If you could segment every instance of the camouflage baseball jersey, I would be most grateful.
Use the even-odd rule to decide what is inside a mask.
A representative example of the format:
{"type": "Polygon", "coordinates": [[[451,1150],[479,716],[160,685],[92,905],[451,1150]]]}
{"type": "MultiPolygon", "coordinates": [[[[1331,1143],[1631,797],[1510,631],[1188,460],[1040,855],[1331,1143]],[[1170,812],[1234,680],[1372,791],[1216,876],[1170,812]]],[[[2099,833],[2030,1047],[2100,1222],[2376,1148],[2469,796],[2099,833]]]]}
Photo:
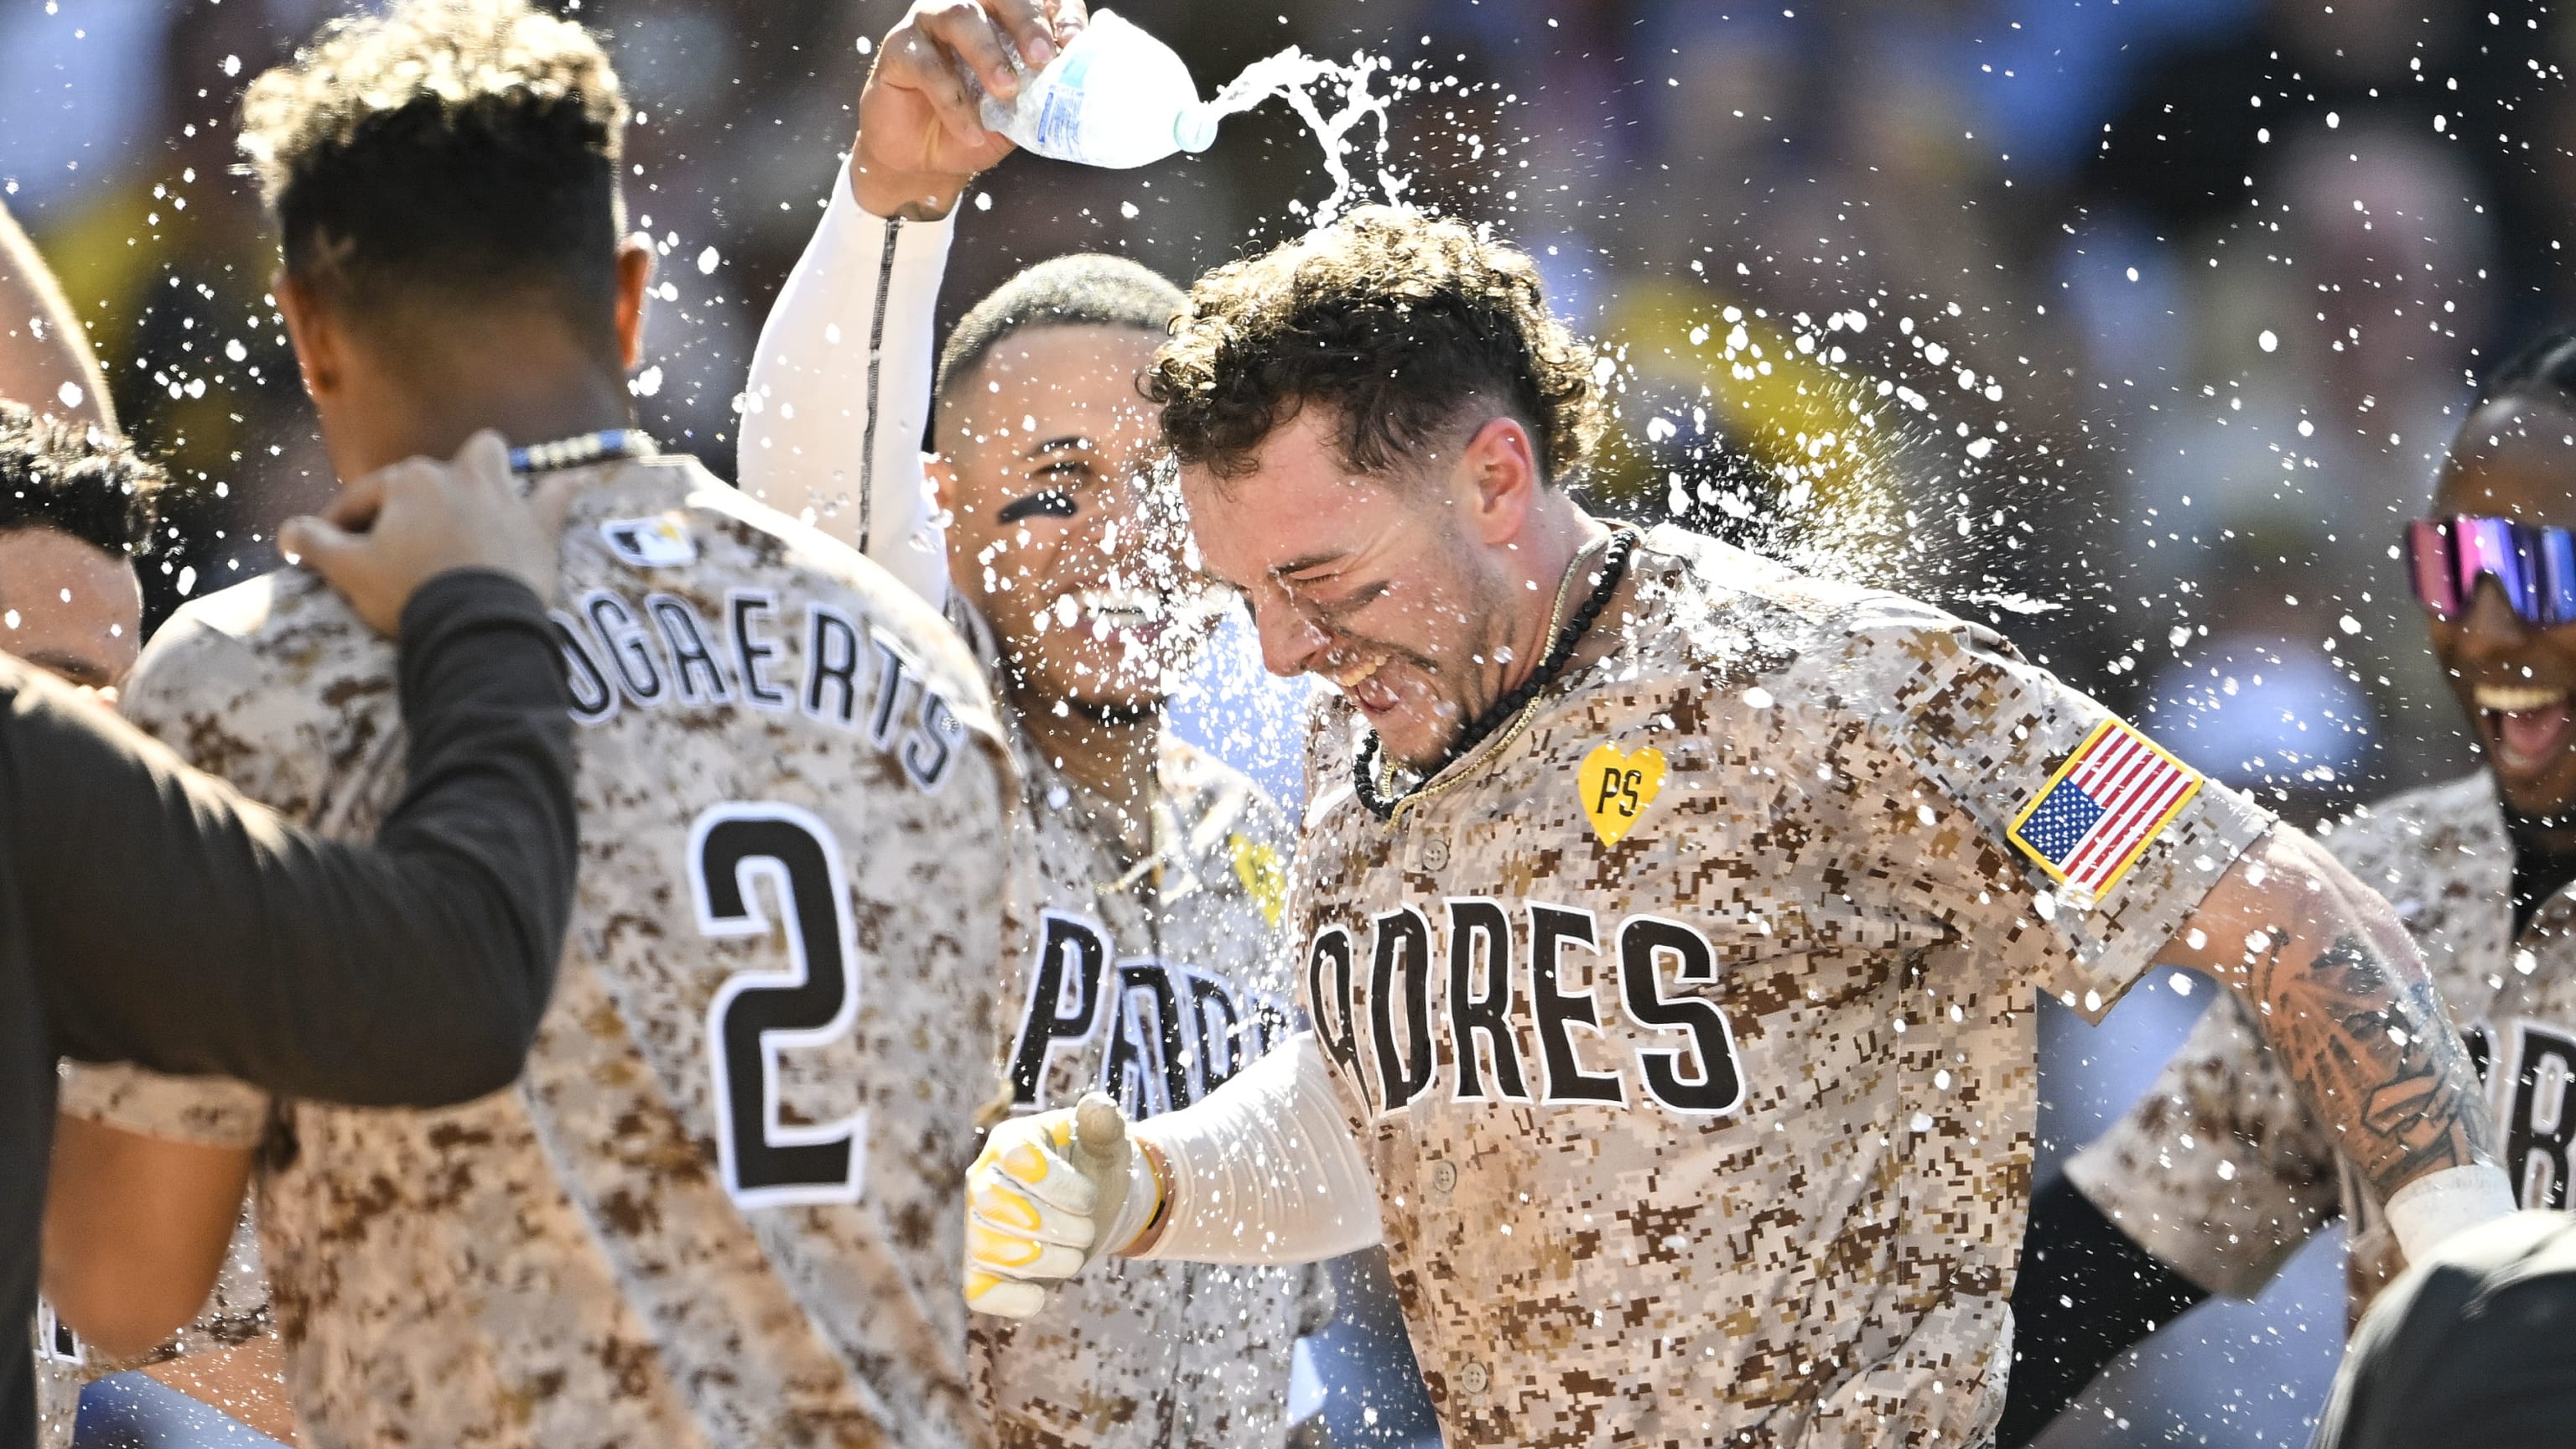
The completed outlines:
{"type": "Polygon", "coordinates": [[[2095,898],[2053,884],[2019,848],[2025,819],[2104,738],[2144,742],[1990,633],[1899,597],[1815,580],[1710,540],[1658,527],[1634,557],[1634,607],[1604,615],[1614,651],[1543,694],[1530,727],[1492,756],[1465,761],[1389,824],[1363,810],[1348,784],[1352,714],[1337,700],[1318,724],[1337,739],[1310,805],[1290,912],[1307,947],[1301,989],[1379,1192],[1385,1236],[1415,1348],[1453,1443],[1520,1446],[1972,1445],[1992,1430],[2010,1356],[2008,1299],[2027,1202],[2035,1111],[2035,990],[2098,1016],[2126,989],[2269,818],[2216,785],[2189,794],[2095,898]]]}
{"type": "MultiPolygon", "coordinates": [[[[65,1109],[150,1135],[257,1143],[260,1238],[300,1423],[315,1446],[403,1443],[492,1446],[983,1445],[989,1436],[972,1401],[955,1204],[992,1078],[995,1005],[1023,937],[1016,783],[977,668],[937,616],[847,548],[746,500],[683,457],[595,467],[567,526],[559,620],[580,730],[583,875],[557,994],[519,1085],[461,1108],[433,1112],[333,1109],[109,1069],[74,1074],[65,1109]]],[[[190,757],[300,820],[342,835],[371,832],[403,786],[392,651],[310,578],[283,572],[190,606],[155,638],[124,697],[128,713],[190,757]]]]}
{"type": "MultiPolygon", "coordinates": [[[[1240,1070],[1290,1031],[1293,961],[1282,927],[1292,835],[1277,809],[1246,776],[1166,732],[1160,744],[1152,802],[1143,820],[1054,767],[1005,707],[1003,717],[1021,769],[1044,906],[1005,1047],[1014,1112],[1066,1107],[1092,1088],[1110,1091],[1133,1118],[1188,1106],[1240,1070]]],[[[1067,1446],[1246,1446],[1284,1443],[1293,1341],[1331,1316],[1330,1280],[1322,1270],[1110,1260],[1063,1288],[1040,1318],[1019,1323],[978,1314],[969,1323],[1003,1449],[1067,1446]]],[[[997,647],[988,624],[953,596],[948,610],[1000,689],[997,647]]]]}
{"type": "Polygon", "coordinates": [[[80,1395],[91,1382],[116,1372],[242,1345],[271,1330],[265,1282],[261,1272],[252,1215],[246,1212],[237,1226],[205,1308],[185,1329],[149,1354],[133,1360],[113,1360],[77,1336],[41,1302],[33,1332],[37,1370],[37,1449],[72,1449],[80,1395]]]}
{"type": "MultiPolygon", "coordinates": [[[[2241,1297],[2258,1293],[2309,1236],[2339,1211],[2351,1228],[2348,1286],[2354,1316],[2404,1264],[2379,1202],[2303,1105],[2233,996],[2222,994],[2149,1092],[2113,1130],[2070,1162],[2067,1172],[2082,1192],[2139,1244],[2208,1289],[2241,1297]]],[[[2395,796],[2320,834],[2327,846],[2361,881],[2387,897],[2421,949],[2435,986],[2463,1035],[2503,1135],[2507,1174],[2526,1208],[2566,1208],[2576,1143],[2576,935],[2576,891],[2562,891],[2540,908],[2517,940],[2512,911],[2513,849],[2490,777],[2476,777],[2395,796]]]]}

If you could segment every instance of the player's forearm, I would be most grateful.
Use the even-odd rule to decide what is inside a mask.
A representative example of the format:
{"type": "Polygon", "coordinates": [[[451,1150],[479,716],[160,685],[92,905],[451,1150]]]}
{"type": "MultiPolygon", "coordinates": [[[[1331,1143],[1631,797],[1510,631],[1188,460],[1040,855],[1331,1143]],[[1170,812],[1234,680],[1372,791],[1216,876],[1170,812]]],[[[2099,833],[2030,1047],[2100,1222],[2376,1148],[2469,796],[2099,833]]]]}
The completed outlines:
{"type": "Polygon", "coordinates": [[[238,1219],[251,1165],[252,1149],[155,1139],[69,1115],[57,1119],[43,1231],[43,1285],[47,1299],[74,1330],[110,1359],[133,1359],[152,1352],[197,1314],[216,1280],[238,1219]]]}
{"type": "Polygon", "coordinates": [[[1335,1096],[1328,1067],[1311,1032],[1297,1034],[1196,1105],[1135,1124],[1131,1136],[1151,1150],[1163,1199],[1157,1218],[1129,1256],[1215,1263],[1291,1264],[1317,1261],[1376,1245],[1382,1232],[1373,1182],[1335,1096]]]}
{"type": "Polygon", "coordinates": [[[2304,835],[2279,828],[2245,855],[2187,925],[2181,942],[2204,968],[2248,1003],[2271,1054],[2388,1210],[2401,1238],[2420,1237],[2510,1211],[2511,1201],[2497,1162],[2496,1140],[2472,1063],[2395,912],[2304,835]]]}
{"type": "Polygon", "coordinates": [[[579,863],[579,825],[573,786],[578,773],[561,655],[531,592],[486,571],[457,571],[430,579],[404,611],[398,680],[409,747],[405,793],[374,838],[376,871],[403,875],[387,890],[391,898],[421,896],[438,911],[438,920],[406,936],[391,957],[409,982],[382,1008],[448,1023],[457,1065],[446,1074],[442,1094],[459,1101],[514,1081],[551,997],[570,917],[579,863]]]}
{"type": "Polygon", "coordinates": [[[533,593],[500,575],[458,573],[424,585],[403,618],[405,707],[413,750],[408,792],[371,847],[317,838],[189,771],[89,704],[24,673],[0,723],[10,865],[18,872],[30,950],[47,979],[60,1049],[85,1060],[130,1060],[162,1072],[232,1076],[282,1094],[365,1105],[438,1106],[478,1097],[514,1080],[550,994],[577,865],[568,704],[557,647],[533,593]],[[131,898],[136,880],[152,883],[152,901],[131,898]]]}
{"type": "Polygon", "coordinates": [[[953,230],[949,220],[889,221],[862,209],[843,170],[819,226],[764,324],[749,377],[739,467],[743,489],[790,516],[802,517],[858,548],[936,606],[946,601],[946,554],[920,456],[934,377],[936,299],[953,230]]]}
{"type": "Polygon", "coordinates": [[[115,423],[99,365],[77,320],[48,267],[5,208],[0,208],[0,399],[18,402],[37,412],[67,416],[113,428],[115,423]],[[77,391],[66,396],[66,384],[77,391]]]}

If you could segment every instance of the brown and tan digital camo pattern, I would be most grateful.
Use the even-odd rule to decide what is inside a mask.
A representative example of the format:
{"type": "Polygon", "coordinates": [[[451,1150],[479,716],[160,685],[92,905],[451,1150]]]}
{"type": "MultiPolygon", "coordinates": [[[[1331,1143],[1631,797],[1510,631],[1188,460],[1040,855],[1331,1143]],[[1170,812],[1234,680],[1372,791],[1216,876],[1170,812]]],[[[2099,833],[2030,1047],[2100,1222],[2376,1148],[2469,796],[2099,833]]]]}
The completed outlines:
{"type": "MultiPolygon", "coordinates": [[[[1046,910],[1011,1017],[1006,1058],[1021,1112],[1069,1106],[1089,1089],[1111,1089],[1135,1115],[1187,1105],[1285,1036],[1294,984],[1281,916],[1292,841],[1285,820],[1247,777],[1167,734],[1161,745],[1149,820],[1129,821],[1123,808],[1056,769],[1021,730],[1013,729],[1046,910]]],[[[1061,1446],[1251,1446],[1284,1444],[1293,1341],[1331,1316],[1332,1294],[1325,1270],[1108,1260],[1060,1288],[1041,1316],[1020,1323],[979,1314],[971,1320],[979,1371],[1004,1449],[1057,1449],[1061,1446]]]]}
{"type": "Polygon", "coordinates": [[[40,1309],[35,1338],[38,1449],[72,1449],[80,1395],[87,1385],[106,1375],[202,1353],[236,1347],[272,1331],[252,1215],[246,1212],[237,1226],[205,1308],[191,1324],[152,1352],[131,1360],[117,1360],[69,1334],[68,1330],[40,1309]]]}
{"type": "MultiPolygon", "coordinates": [[[[971,1398],[957,1202],[979,1107],[991,1098],[995,1007],[1026,929],[1016,783],[974,663],[935,614],[847,548],[745,500],[684,458],[605,466],[579,495],[566,536],[561,617],[580,715],[583,875],[559,989],[520,1084],[450,1111],[364,1111],[279,1101],[261,1137],[256,1209],[292,1394],[308,1443],[525,1446],[984,1445],[990,1436],[971,1398]],[[802,958],[818,996],[770,989],[802,958]],[[853,1004],[826,961],[846,954],[859,983],[853,1004]],[[762,1080],[762,1033],[774,1050],[774,1080],[762,1080]]],[[[309,578],[286,572],[191,605],[155,639],[125,697],[129,713],[188,757],[304,822],[352,837],[372,831],[403,787],[393,653],[309,578]]],[[[205,1085],[84,1069],[67,1085],[66,1108],[144,1132],[184,1135],[205,1085]]]]}
{"type": "MultiPolygon", "coordinates": [[[[1981,630],[1904,599],[1812,580],[1715,542],[1659,527],[1636,556],[1635,606],[1609,615],[1616,651],[1547,695],[1529,732],[1464,782],[1382,825],[1352,799],[1345,764],[1316,781],[1291,914],[1309,945],[1301,988],[1379,1186],[1387,1241],[1413,1341],[1452,1443],[1520,1446],[1963,1446],[1982,1442],[2000,1410],[2035,1118],[2034,989],[2104,1012],[2269,819],[2232,791],[2207,787],[2091,911],[2057,899],[2004,838],[2009,823],[2104,713],[1981,630]],[[1584,761],[1606,743],[1628,763],[1590,798],[1577,798],[1584,761]],[[1591,817],[1623,810],[1621,843],[1605,847],[1591,817]],[[1508,1002],[1495,982],[1496,947],[1508,952],[1508,1002]]],[[[1344,741],[1324,756],[1347,763],[1349,714],[1336,706],[1321,723],[1344,741]]]]}
{"type": "MultiPolygon", "coordinates": [[[[2258,1294],[2309,1236],[2340,1211],[2352,1232],[2346,1282],[2353,1319],[2404,1264],[2369,1184],[2334,1151],[2332,1134],[2306,1110],[2233,995],[2222,994],[2148,1092],[2119,1124],[2068,1164],[2078,1189],[2143,1247],[2206,1288],[2238,1297],[2258,1294]]],[[[2480,1071],[2503,1142],[2504,1165],[2525,1207],[2565,1208],[2576,1127],[2576,927],[2576,895],[2563,891],[2542,906],[2517,940],[2512,911],[2513,849],[2489,775],[2394,796],[2319,834],[2361,882],[2387,897],[2421,950],[2436,989],[2480,1071]]]]}

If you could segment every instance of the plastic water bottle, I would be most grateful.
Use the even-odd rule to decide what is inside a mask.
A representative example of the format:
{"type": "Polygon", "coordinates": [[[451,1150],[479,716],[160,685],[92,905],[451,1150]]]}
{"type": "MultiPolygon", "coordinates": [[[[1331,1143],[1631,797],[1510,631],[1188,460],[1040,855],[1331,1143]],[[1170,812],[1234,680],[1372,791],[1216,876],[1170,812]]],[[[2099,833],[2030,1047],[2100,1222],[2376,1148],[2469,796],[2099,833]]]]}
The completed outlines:
{"type": "Polygon", "coordinates": [[[1202,104],[1185,63],[1169,47],[1108,9],[1093,10],[1088,26],[1041,70],[1030,71],[1014,52],[1009,56],[1022,81],[1016,101],[1005,106],[968,77],[983,124],[1035,154],[1088,165],[1122,169],[1147,165],[1180,151],[1203,152],[1213,141],[1219,119],[1213,108],[1202,104]]]}

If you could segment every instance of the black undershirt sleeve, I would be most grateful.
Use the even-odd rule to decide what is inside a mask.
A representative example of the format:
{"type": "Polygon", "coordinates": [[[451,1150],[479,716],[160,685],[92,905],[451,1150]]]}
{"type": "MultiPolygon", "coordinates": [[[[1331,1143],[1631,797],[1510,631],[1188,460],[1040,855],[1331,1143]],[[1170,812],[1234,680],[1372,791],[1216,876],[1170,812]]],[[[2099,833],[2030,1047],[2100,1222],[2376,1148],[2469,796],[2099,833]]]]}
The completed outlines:
{"type": "Polygon", "coordinates": [[[2019,1449],[2031,1443],[2112,1360],[2210,1295],[2138,1246],[2061,1175],[2052,1176],[2034,1195],[2012,1303],[2015,1353],[1995,1449],[2019,1449]]]}
{"type": "Polygon", "coordinates": [[[425,583],[403,613],[400,682],[410,765],[405,795],[370,844],[326,840],[296,828],[180,761],[102,709],[14,661],[0,662],[0,835],[17,888],[17,931],[48,1002],[56,1050],[82,1059],[131,1060],[163,1072],[230,1075],[283,1095],[366,1105],[441,1106],[483,1095],[515,1080],[550,995],[571,904],[577,849],[569,698],[546,612],[523,583],[487,570],[456,570],[425,583]]]}
{"type": "Polygon", "coordinates": [[[2541,906],[2576,878],[2576,853],[2556,853],[2516,839],[2512,880],[2515,938],[2519,939],[2541,906]]]}

